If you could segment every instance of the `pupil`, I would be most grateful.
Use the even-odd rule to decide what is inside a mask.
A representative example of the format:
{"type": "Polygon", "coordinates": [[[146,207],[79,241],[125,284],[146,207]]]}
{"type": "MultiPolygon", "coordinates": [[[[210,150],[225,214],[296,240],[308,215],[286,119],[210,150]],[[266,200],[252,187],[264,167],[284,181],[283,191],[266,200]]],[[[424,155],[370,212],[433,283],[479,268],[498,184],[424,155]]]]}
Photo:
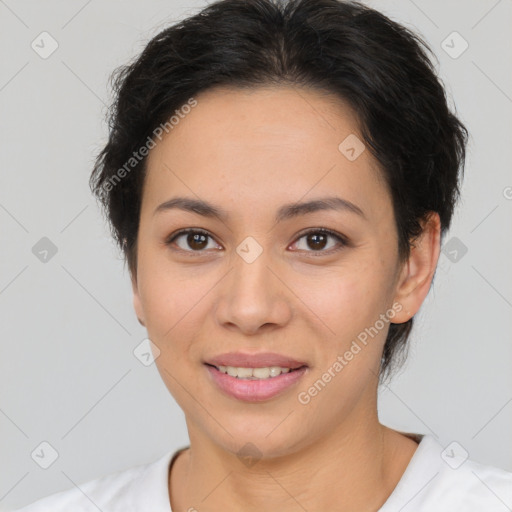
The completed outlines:
{"type": "Polygon", "coordinates": [[[206,240],[206,235],[199,233],[195,233],[197,234],[189,234],[187,242],[188,242],[189,246],[193,248],[200,249],[204,248],[206,240]]]}
{"type": "MultiPolygon", "coordinates": [[[[187,242],[188,242],[189,246],[196,249],[200,249],[204,248],[207,241],[206,235],[199,233],[189,234],[187,242]]],[[[312,234],[308,235],[308,243],[311,245],[309,246],[317,249],[321,249],[325,247],[326,243],[326,234],[312,234]]]]}
{"type": "Polygon", "coordinates": [[[320,248],[320,249],[325,247],[326,235],[324,234],[312,234],[308,236],[308,242],[313,241],[312,247],[315,248],[320,248]],[[320,243],[320,245],[317,243],[319,238],[322,239],[320,243]]]}

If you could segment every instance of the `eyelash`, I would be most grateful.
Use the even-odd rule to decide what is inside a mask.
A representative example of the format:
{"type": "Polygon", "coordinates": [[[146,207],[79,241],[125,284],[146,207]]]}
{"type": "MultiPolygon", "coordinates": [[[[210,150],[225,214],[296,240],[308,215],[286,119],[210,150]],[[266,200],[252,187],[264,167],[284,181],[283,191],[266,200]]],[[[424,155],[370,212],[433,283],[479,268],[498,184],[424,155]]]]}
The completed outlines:
{"type": "MultiPolygon", "coordinates": [[[[306,236],[313,233],[316,234],[321,234],[328,235],[336,239],[339,243],[340,247],[328,250],[311,251],[304,251],[315,257],[332,254],[350,245],[348,239],[340,234],[326,228],[313,228],[300,233],[294,244],[306,236]]],[[[199,228],[193,229],[184,229],[170,235],[165,241],[165,245],[170,246],[179,236],[192,233],[197,234],[202,234],[213,239],[213,236],[208,232],[199,228]]],[[[206,252],[205,250],[199,251],[179,249],[173,249],[186,253],[191,253],[190,256],[194,256],[206,252]]]]}

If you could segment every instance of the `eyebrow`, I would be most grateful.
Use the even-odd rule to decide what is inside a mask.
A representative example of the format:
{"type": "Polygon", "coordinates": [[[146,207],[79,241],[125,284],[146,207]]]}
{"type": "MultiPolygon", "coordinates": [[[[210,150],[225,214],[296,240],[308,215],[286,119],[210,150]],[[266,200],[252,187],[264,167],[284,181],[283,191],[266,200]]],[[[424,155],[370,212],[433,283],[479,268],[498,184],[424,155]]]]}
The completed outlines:
{"type": "MultiPolygon", "coordinates": [[[[339,197],[325,197],[312,200],[307,202],[286,204],[279,208],[276,214],[275,222],[281,222],[302,215],[319,211],[344,211],[356,214],[366,220],[367,219],[363,211],[355,204],[339,197]]],[[[176,197],[166,201],[158,206],[153,213],[153,216],[160,212],[178,209],[198,214],[205,217],[216,218],[224,222],[228,220],[230,216],[227,211],[206,201],[187,197],[176,197]]]]}

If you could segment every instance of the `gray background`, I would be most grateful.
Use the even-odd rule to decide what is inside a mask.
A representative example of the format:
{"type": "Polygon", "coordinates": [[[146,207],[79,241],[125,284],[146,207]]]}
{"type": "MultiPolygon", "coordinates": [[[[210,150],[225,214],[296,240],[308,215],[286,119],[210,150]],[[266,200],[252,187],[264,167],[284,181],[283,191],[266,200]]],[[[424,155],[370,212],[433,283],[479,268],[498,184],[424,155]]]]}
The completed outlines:
{"type": "MultiPolygon", "coordinates": [[[[0,285],[1,336],[0,387],[0,510],[21,506],[40,497],[108,473],[154,460],[166,451],[189,444],[183,414],[166,389],[154,365],[144,366],[132,353],[147,335],[135,318],[128,275],[87,185],[93,159],[106,137],[105,106],[112,98],[106,82],[113,69],[134,57],[151,37],[169,24],[198,11],[205,3],[196,1],[35,1],[0,0],[0,32],[2,55],[0,74],[1,172],[0,205],[1,238],[0,285]],[[45,440],[58,452],[58,459],[47,469],[42,469],[30,455],[45,440]],[[45,30],[59,43],[56,51],[44,60],[30,45],[45,30]],[[45,264],[31,250],[44,236],[51,240],[58,250],[45,264]]],[[[512,1],[400,1],[366,2],[424,35],[439,59],[440,74],[460,116],[471,132],[463,195],[450,232],[445,239],[434,285],[417,319],[408,362],[397,378],[381,390],[379,411],[382,423],[402,431],[434,434],[444,447],[456,440],[474,460],[512,470],[512,270],[512,235],[511,112],[512,107],[511,38],[512,1]],[[455,59],[441,45],[455,30],[470,44],[467,50],[455,59]]],[[[445,42],[459,53],[462,41],[451,37],[445,42]]]]}

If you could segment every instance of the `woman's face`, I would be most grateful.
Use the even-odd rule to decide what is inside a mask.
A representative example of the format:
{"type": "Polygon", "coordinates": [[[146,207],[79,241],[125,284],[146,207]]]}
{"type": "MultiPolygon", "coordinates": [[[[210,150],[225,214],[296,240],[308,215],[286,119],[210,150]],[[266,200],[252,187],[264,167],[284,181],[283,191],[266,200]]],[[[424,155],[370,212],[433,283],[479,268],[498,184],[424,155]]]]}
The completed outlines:
{"type": "Polygon", "coordinates": [[[217,89],[196,96],[197,103],[150,152],[142,202],[138,243],[138,262],[133,302],[138,316],[160,353],[155,362],[166,385],[185,413],[191,438],[201,438],[236,453],[249,441],[267,456],[281,455],[308,445],[337,429],[349,428],[375,416],[375,400],[380,359],[390,321],[405,322],[410,307],[397,301],[403,273],[398,260],[398,246],[391,197],[368,149],[363,149],[355,115],[340,102],[310,90],[281,87],[246,91],[217,89]],[[177,197],[207,202],[224,216],[206,215],[206,209],[157,208],[177,197]],[[281,370],[256,370],[256,378],[247,379],[247,370],[228,375],[208,364],[219,366],[296,368],[275,377],[281,370]],[[332,208],[296,208],[305,202],[330,199],[332,208]],[[184,233],[172,239],[179,230],[200,230],[207,233],[184,233]],[[272,354],[259,360],[249,357],[263,353],[272,354]],[[341,238],[320,232],[326,228],[341,238]],[[223,356],[234,352],[234,360],[223,356]]]}

